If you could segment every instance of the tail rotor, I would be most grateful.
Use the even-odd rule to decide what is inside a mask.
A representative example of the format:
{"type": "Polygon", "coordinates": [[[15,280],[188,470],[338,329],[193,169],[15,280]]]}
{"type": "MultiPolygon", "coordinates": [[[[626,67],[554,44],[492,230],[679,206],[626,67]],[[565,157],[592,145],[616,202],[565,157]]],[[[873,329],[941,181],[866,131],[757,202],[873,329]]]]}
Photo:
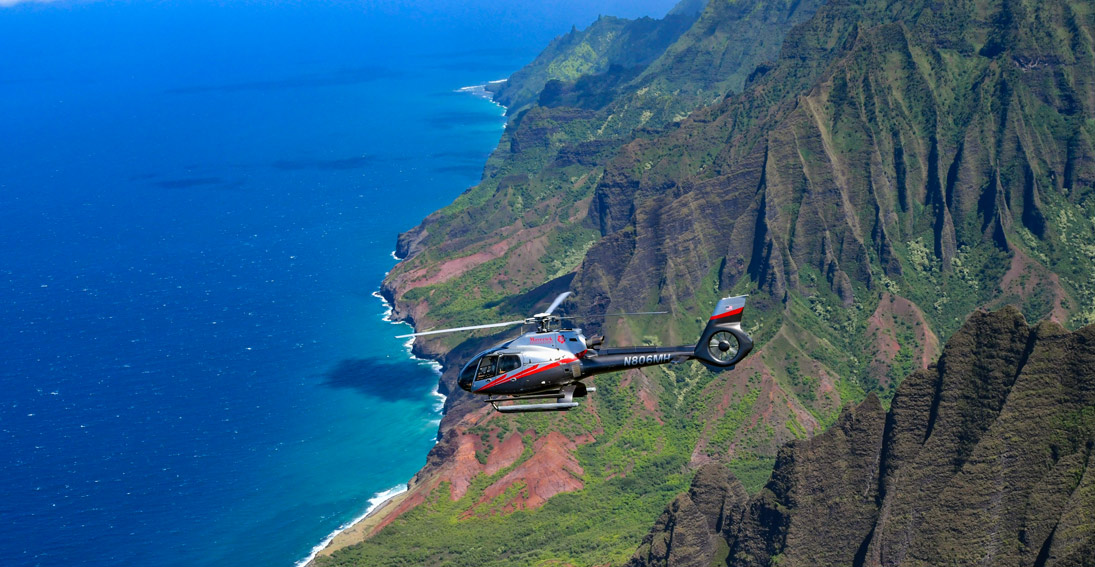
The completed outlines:
{"type": "Polygon", "coordinates": [[[715,369],[731,368],[751,352],[753,341],[740,327],[747,296],[726,297],[719,301],[703,332],[694,352],[694,356],[706,365],[715,369]]]}

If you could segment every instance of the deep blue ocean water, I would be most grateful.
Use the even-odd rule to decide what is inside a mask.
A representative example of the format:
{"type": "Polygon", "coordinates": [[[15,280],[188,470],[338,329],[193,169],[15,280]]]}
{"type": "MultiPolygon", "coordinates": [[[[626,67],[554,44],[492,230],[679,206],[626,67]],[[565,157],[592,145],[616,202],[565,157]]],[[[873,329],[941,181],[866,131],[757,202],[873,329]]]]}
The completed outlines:
{"type": "Polygon", "coordinates": [[[363,513],[377,494],[405,482],[424,463],[440,418],[436,371],[428,364],[410,359],[374,292],[391,266],[395,236],[475,183],[504,123],[501,108],[457,89],[504,77],[528,61],[553,37],[604,12],[628,16],[665,13],[667,1],[578,3],[517,1],[492,5],[486,2],[263,3],[257,2],[67,2],[0,7],[0,500],[0,565],[293,565],[339,526],[363,513]]]}

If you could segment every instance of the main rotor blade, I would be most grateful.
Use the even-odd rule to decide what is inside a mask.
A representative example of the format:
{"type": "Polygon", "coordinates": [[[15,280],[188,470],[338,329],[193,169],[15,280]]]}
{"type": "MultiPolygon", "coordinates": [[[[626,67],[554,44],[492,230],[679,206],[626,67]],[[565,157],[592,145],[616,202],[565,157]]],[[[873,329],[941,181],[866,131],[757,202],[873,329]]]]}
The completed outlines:
{"type": "Polygon", "coordinates": [[[453,332],[465,331],[481,329],[502,327],[525,323],[525,320],[514,320],[516,321],[462,327],[427,331],[397,336],[396,338],[404,338],[421,336],[453,332]]]}
{"type": "Polygon", "coordinates": [[[558,317],[561,319],[588,319],[609,317],[622,316],[648,315],[663,314],[668,314],[668,311],[657,311],[655,312],[639,312],[617,313],[598,315],[586,315],[564,316],[558,317]]]}
{"type": "Polygon", "coordinates": [[[544,313],[546,314],[550,314],[572,293],[569,291],[559,294],[544,313]]]}

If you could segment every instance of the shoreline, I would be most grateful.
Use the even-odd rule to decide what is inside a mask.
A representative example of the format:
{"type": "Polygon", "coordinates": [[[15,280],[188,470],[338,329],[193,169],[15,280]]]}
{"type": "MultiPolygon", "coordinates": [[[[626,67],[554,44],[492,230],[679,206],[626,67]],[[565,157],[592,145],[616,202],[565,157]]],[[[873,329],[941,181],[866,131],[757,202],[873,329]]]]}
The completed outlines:
{"type": "MultiPolygon", "coordinates": [[[[314,546],[307,556],[294,563],[294,567],[308,567],[314,564],[314,560],[320,556],[329,556],[339,550],[364,540],[367,532],[376,523],[368,521],[393,504],[397,504],[403,500],[409,491],[410,483],[406,482],[375,494],[368,500],[369,504],[364,513],[341,525],[325,537],[321,542],[314,546]]],[[[413,337],[402,345],[409,359],[432,369],[438,377],[438,387],[430,394],[439,400],[433,407],[436,416],[429,421],[431,425],[438,427],[444,414],[444,407],[447,397],[440,390],[440,379],[443,368],[438,361],[417,356],[413,352],[413,337]]],[[[407,322],[391,319],[395,307],[378,289],[370,294],[381,301],[385,308],[381,320],[390,324],[409,326],[414,332],[414,327],[407,322]]],[[[438,437],[436,432],[432,443],[437,444],[438,437]]],[[[400,261],[393,250],[391,256],[400,261]]]]}
{"type": "MultiPolygon", "coordinates": [[[[407,497],[412,480],[376,494],[369,499],[370,505],[362,515],[341,526],[330,534],[314,547],[307,557],[295,563],[293,567],[310,567],[318,556],[329,556],[339,550],[365,540],[367,532],[377,523],[369,521],[378,517],[380,512],[395,504],[397,505],[407,497]]],[[[443,372],[443,365],[436,360],[417,356],[414,352],[415,337],[411,337],[403,346],[410,359],[431,368],[438,376],[438,384],[432,395],[438,400],[433,409],[437,417],[430,422],[438,429],[445,414],[445,405],[448,398],[442,390],[441,376],[443,372]]],[[[386,308],[381,320],[394,325],[405,325],[416,331],[413,320],[393,320],[394,307],[394,297],[390,299],[383,294],[383,287],[370,294],[380,300],[386,308]]],[[[477,85],[462,87],[454,91],[469,94],[488,100],[500,108],[505,116],[506,107],[493,99],[493,94],[486,89],[487,85],[504,82],[509,79],[500,79],[477,85]]],[[[391,257],[399,263],[403,260],[396,251],[391,251],[391,257]]],[[[440,437],[439,428],[432,441],[436,445],[440,437]]]]}
{"type": "Polygon", "coordinates": [[[486,88],[490,85],[506,82],[508,78],[503,79],[493,80],[482,84],[465,86],[457,89],[454,92],[466,93],[489,101],[502,109],[504,117],[506,109],[508,108],[494,99],[494,94],[486,88]]]}
{"type": "Polygon", "coordinates": [[[293,567],[306,567],[313,564],[314,559],[321,555],[327,556],[335,551],[353,543],[353,541],[339,545],[340,541],[352,536],[356,542],[358,537],[355,532],[365,528],[364,521],[370,518],[396,500],[402,495],[406,494],[409,489],[408,484],[401,484],[379,493],[369,499],[370,505],[363,514],[339,527],[313,548],[308,556],[295,563],[293,567]]]}
{"type": "MultiPolygon", "coordinates": [[[[421,365],[430,367],[438,377],[438,385],[432,394],[438,401],[432,410],[438,414],[437,418],[430,422],[439,427],[440,421],[444,414],[444,407],[447,397],[441,390],[440,381],[443,371],[443,365],[436,360],[417,356],[413,349],[415,338],[413,336],[405,342],[403,346],[410,360],[417,362],[421,365]]],[[[398,321],[391,318],[394,311],[394,305],[378,290],[370,294],[382,302],[386,309],[381,321],[394,325],[404,325],[410,327],[412,333],[416,331],[415,327],[405,321],[398,321]]],[[[394,250],[391,254],[393,258],[396,257],[394,250]]],[[[435,433],[434,441],[436,444],[437,438],[435,433]]]]}

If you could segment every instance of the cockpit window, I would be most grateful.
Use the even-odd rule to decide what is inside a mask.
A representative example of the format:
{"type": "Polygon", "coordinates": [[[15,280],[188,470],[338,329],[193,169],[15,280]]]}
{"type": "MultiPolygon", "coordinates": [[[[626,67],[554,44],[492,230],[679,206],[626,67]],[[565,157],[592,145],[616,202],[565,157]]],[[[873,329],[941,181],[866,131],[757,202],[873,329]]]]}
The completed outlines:
{"type": "Polygon", "coordinates": [[[520,357],[516,355],[504,355],[500,357],[498,368],[498,374],[509,372],[515,370],[521,366],[520,357]]]}
{"type": "MultiPolygon", "coordinates": [[[[488,379],[498,375],[518,369],[521,365],[520,357],[516,355],[488,355],[481,357],[477,372],[475,372],[476,380],[488,379]]],[[[469,365],[465,372],[473,372],[474,365],[469,365]]]]}
{"type": "Polygon", "coordinates": [[[493,377],[497,374],[496,370],[498,357],[497,355],[483,356],[478,367],[478,374],[477,379],[481,380],[493,377]]]}

